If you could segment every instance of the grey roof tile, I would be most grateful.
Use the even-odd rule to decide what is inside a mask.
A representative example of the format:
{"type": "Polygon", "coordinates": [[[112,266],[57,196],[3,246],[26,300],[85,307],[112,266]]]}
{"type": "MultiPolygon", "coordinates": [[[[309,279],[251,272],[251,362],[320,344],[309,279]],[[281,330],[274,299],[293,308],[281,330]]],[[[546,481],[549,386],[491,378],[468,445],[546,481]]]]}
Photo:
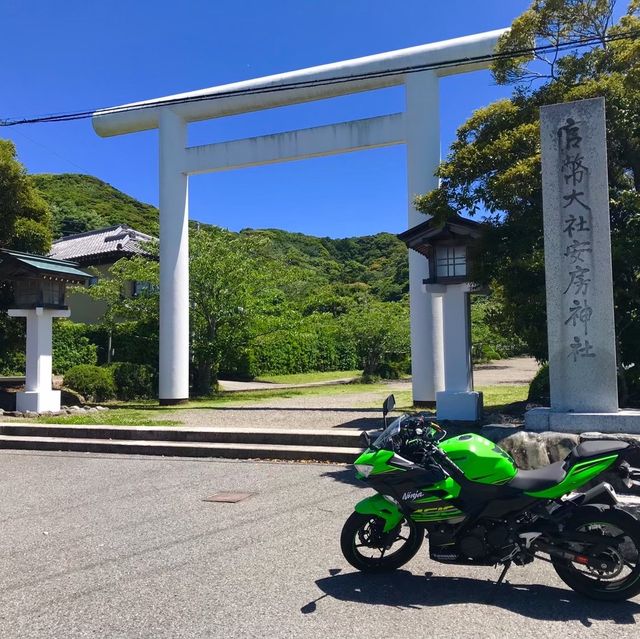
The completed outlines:
{"type": "Polygon", "coordinates": [[[68,236],[53,241],[49,257],[65,260],[73,259],[78,260],[85,258],[100,256],[102,254],[120,253],[123,257],[127,255],[142,254],[146,253],[143,247],[145,243],[155,239],[154,237],[135,230],[124,224],[68,236]]]}

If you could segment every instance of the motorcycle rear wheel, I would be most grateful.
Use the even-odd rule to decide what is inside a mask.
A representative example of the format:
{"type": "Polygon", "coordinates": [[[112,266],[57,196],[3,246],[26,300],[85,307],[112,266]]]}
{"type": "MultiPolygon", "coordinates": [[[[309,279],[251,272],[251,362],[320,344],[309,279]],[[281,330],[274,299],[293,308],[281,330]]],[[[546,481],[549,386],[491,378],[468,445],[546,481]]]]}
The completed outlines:
{"type": "MultiPolygon", "coordinates": [[[[552,558],[553,565],[560,578],[572,589],[590,598],[605,601],[619,601],[629,599],[640,593],[640,523],[632,519],[623,512],[600,505],[589,505],[579,509],[567,523],[565,530],[602,534],[604,547],[607,543],[607,538],[616,538],[623,542],[602,551],[603,560],[618,562],[617,567],[606,571],[598,571],[564,559],[552,558]]],[[[588,548],[581,548],[582,543],[571,549],[588,552],[588,548]]]]}
{"type": "Polygon", "coordinates": [[[367,515],[353,512],[345,523],[342,530],[340,543],[342,552],[346,560],[355,568],[364,572],[383,572],[397,569],[413,558],[420,548],[424,539],[424,531],[421,526],[410,520],[404,519],[393,530],[386,533],[382,532],[385,523],[383,519],[374,515],[367,515]]]}

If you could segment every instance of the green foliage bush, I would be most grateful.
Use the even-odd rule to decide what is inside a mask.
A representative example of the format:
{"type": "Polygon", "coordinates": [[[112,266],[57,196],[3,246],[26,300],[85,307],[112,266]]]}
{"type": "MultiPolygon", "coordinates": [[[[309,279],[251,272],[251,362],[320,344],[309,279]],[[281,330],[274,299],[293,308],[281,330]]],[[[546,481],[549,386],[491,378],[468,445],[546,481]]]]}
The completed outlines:
{"type": "Polygon", "coordinates": [[[474,361],[478,362],[501,359],[525,354],[527,349],[526,344],[517,336],[513,332],[507,324],[501,320],[501,306],[495,296],[473,295],[471,305],[471,327],[474,361]]]}
{"type": "Polygon", "coordinates": [[[9,317],[1,308],[8,306],[7,301],[11,293],[7,286],[0,283],[0,375],[12,376],[25,374],[25,323],[9,317]]]}
{"type": "Polygon", "coordinates": [[[63,319],[54,322],[52,342],[53,350],[53,373],[58,374],[64,374],[71,368],[80,364],[96,365],[97,361],[97,346],[87,338],[87,326],[82,324],[63,319]]]}
{"type": "Polygon", "coordinates": [[[109,368],[85,364],[80,364],[69,369],[64,376],[64,386],[68,387],[78,392],[91,401],[102,401],[115,398],[116,388],[113,371],[109,368]]]}
{"type": "Polygon", "coordinates": [[[111,367],[116,388],[116,395],[118,399],[126,400],[155,397],[157,386],[157,375],[155,369],[147,365],[128,362],[116,362],[111,367]]]}
{"type": "Polygon", "coordinates": [[[548,363],[544,363],[540,368],[536,374],[529,387],[528,397],[528,401],[549,405],[550,399],[550,392],[549,369],[548,363]]]}
{"type": "Polygon", "coordinates": [[[26,366],[26,360],[24,351],[11,350],[11,351],[0,354],[0,375],[5,376],[21,376],[25,374],[26,366]]]}
{"type": "Polygon", "coordinates": [[[247,372],[253,377],[262,374],[278,374],[301,373],[315,371],[350,370],[358,367],[358,358],[354,343],[345,338],[344,331],[340,330],[332,320],[325,318],[323,322],[318,322],[287,331],[280,331],[262,337],[254,342],[250,351],[251,370],[247,372]]]}

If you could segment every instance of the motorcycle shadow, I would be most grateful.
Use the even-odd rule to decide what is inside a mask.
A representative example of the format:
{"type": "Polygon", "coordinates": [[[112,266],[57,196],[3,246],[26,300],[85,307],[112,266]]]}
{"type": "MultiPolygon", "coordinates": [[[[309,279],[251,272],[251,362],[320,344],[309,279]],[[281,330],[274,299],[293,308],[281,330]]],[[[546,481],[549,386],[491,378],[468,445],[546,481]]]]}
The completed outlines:
{"type": "Polygon", "coordinates": [[[633,601],[610,603],[589,600],[569,590],[541,584],[516,584],[506,581],[497,588],[494,581],[464,577],[446,577],[418,575],[402,570],[386,574],[365,574],[358,572],[342,574],[339,569],[330,570],[331,576],[317,580],[316,584],[324,594],[319,598],[303,607],[301,612],[308,614],[315,611],[315,602],[328,596],[339,600],[372,605],[419,609],[427,607],[475,603],[495,606],[531,619],[554,621],[578,621],[588,627],[594,621],[612,621],[617,624],[636,624],[635,616],[640,614],[640,605],[633,601]]]}

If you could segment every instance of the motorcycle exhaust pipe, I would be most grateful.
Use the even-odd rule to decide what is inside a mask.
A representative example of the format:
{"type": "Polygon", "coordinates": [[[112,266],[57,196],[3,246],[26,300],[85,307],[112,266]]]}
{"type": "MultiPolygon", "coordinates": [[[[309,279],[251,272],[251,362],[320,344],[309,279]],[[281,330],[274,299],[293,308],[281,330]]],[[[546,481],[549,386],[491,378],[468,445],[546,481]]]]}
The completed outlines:
{"type": "Polygon", "coordinates": [[[551,545],[541,542],[534,542],[534,550],[544,552],[550,556],[571,561],[582,565],[589,566],[591,562],[591,558],[589,556],[566,550],[562,550],[551,545]]]}

